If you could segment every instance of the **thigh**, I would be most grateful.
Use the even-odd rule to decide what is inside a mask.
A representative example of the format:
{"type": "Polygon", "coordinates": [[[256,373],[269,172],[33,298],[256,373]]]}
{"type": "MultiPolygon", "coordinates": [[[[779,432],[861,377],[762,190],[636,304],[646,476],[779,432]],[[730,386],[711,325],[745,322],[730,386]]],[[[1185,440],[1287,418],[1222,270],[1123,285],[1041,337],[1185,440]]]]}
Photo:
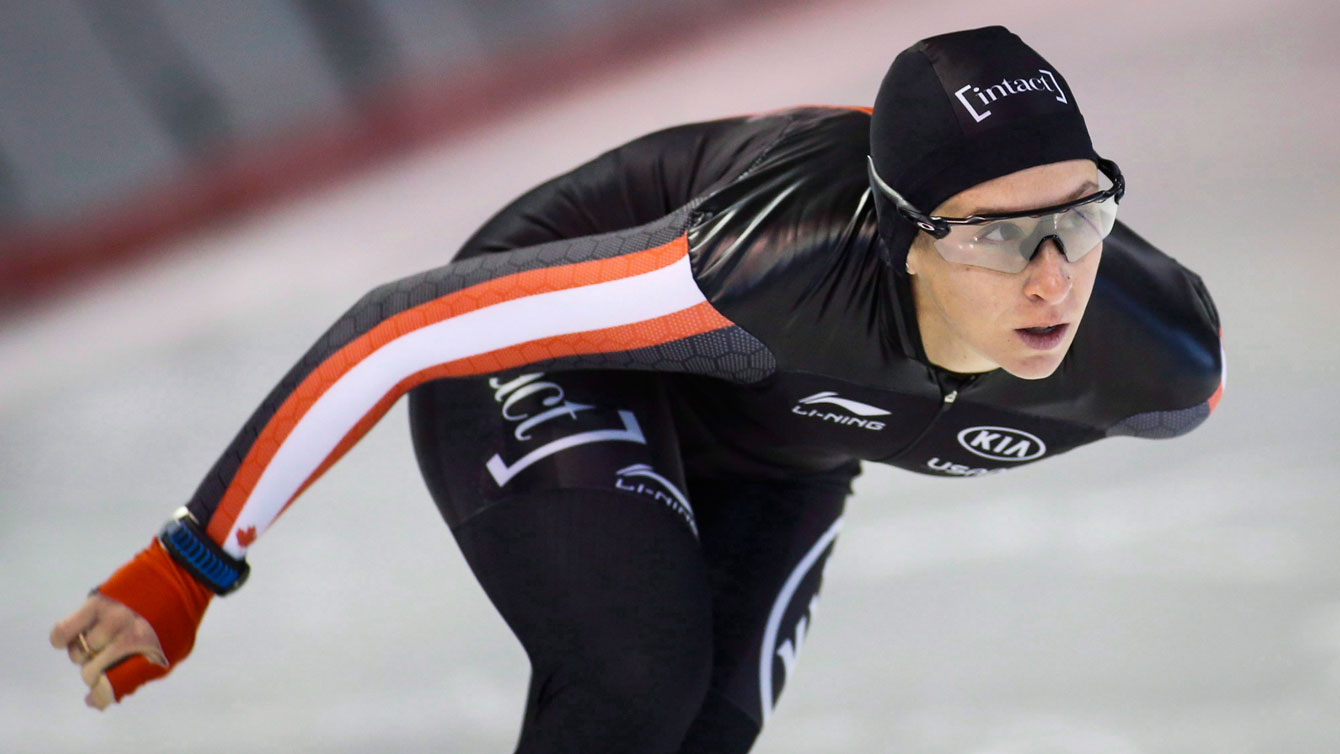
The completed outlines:
{"type": "Polygon", "coordinates": [[[553,373],[512,373],[486,378],[440,380],[417,387],[410,395],[411,429],[420,470],[441,513],[453,531],[474,516],[510,498],[560,490],[610,491],[655,501],[694,531],[696,526],[684,486],[677,441],[659,375],[610,371],[574,371],[553,373]]]}
{"type": "Polygon", "coordinates": [[[473,517],[453,532],[481,585],[527,653],[532,673],[517,751],[527,754],[543,752],[663,754],[677,750],[702,707],[712,674],[712,614],[707,574],[695,539],[679,521],[652,502],[609,491],[559,490],[514,497],[473,517]]]}
{"type": "Polygon", "coordinates": [[[832,473],[785,482],[728,480],[690,481],[712,591],[714,664],[709,700],[693,728],[683,751],[724,751],[721,741],[730,741],[729,751],[745,751],[770,715],[785,683],[790,679],[816,609],[824,566],[836,540],[851,479],[859,472],[855,462],[832,473]]]}
{"type": "Polygon", "coordinates": [[[707,572],[680,473],[673,432],[657,380],[617,372],[508,375],[488,380],[443,383],[413,397],[411,412],[419,461],[435,499],[477,578],[529,655],[532,677],[518,752],[670,752],[676,749],[701,706],[711,673],[712,617],[707,572]]]}

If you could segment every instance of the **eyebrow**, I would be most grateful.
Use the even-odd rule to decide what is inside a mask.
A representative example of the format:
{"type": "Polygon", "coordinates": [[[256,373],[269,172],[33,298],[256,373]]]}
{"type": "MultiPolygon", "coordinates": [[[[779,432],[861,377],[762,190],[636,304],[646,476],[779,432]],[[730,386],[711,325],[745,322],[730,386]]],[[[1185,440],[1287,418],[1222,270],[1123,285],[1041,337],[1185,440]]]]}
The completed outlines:
{"type": "MultiPolygon", "coordinates": [[[[1078,199],[1095,192],[1100,188],[1098,184],[1091,180],[1087,179],[1077,189],[1059,201],[1047,206],[1054,206],[1064,204],[1078,199]]],[[[963,216],[979,215],[1010,214],[1027,211],[1026,209],[1011,209],[979,207],[970,211],[964,212],[963,216]]]]}

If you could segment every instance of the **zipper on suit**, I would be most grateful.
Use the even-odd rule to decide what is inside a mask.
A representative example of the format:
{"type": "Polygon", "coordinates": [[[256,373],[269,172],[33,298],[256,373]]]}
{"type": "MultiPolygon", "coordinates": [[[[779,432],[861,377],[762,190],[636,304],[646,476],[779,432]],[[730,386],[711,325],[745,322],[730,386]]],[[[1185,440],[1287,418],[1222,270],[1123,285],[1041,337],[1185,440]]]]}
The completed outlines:
{"type": "Polygon", "coordinates": [[[878,461],[883,462],[890,462],[900,459],[918,446],[926,438],[942,417],[950,411],[958,398],[959,392],[977,379],[977,375],[970,376],[962,381],[957,387],[949,388],[937,373],[934,378],[941,391],[941,401],[934,415],[912,442],[894,454],[878,461]]]}

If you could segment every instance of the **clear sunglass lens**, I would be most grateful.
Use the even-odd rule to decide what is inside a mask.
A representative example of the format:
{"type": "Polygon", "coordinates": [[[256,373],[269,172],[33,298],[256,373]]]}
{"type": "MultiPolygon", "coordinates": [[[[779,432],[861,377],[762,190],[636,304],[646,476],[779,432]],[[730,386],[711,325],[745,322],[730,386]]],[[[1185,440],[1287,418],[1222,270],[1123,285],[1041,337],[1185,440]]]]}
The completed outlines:
{"type": "Polygon", "coordinates": [[[1103,200],[1077,206],[1061,212],[1040,217],[1022,217],[998,220],[978,225],[967,224],[951,225],[949,234],[933,243],[941,256],[948,261],[1017,274],[1026,267],[1038,245],[1047,235],[1056,234],[1064,246],[1067,259],[1077,261],[1094,249],[1110,232],[1115,222],[1117,204],[1114,196],[1103,200]]]}
{"type": "Polygon", "coordinates": [[[972,240],[975,244],[991,245],[1017,243],[1024,235],[1016,224],[1009,222],[997,222],[982,226],[979,226],[972,240]]]}
{"type": "Polygon", "coordinates": [[[1057,230],[1067,248],[1067,258],[1071,261],[1077,261],[1097,247],[1110,232],[1115,221],[1116,203],[1112,197],[1102,201],[1079,206],[1060,214],[1057,219],[1057,230]]]}

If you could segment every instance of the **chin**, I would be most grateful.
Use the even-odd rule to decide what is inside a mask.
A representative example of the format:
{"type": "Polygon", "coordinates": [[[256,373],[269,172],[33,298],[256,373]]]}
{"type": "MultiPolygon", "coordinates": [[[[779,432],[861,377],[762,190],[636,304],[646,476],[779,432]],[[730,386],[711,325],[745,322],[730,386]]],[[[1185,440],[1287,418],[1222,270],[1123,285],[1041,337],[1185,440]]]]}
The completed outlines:
{"type": "Polygon", "coordinates": [[[1059,367],[1065,354],[1065,350],[1059,353],[1023,359],[1010,363],[1002,363],[1000,367],[1013,376],[1024,380],[1040,380],[1051,376],[1059,367]]]}
{"type": "Polygon", "coordinates": [[[1073,343],[1077,327],[1073,327],[1065,340],[1053,350],[1042,352],[1031,350],[1017,351],[1008,355],[1003,355],[1001,360],[997,362],[1003,370],[1015,377],[1026,380],[1041,380],[1051,376],[1060,368],[1073,343]]]}

